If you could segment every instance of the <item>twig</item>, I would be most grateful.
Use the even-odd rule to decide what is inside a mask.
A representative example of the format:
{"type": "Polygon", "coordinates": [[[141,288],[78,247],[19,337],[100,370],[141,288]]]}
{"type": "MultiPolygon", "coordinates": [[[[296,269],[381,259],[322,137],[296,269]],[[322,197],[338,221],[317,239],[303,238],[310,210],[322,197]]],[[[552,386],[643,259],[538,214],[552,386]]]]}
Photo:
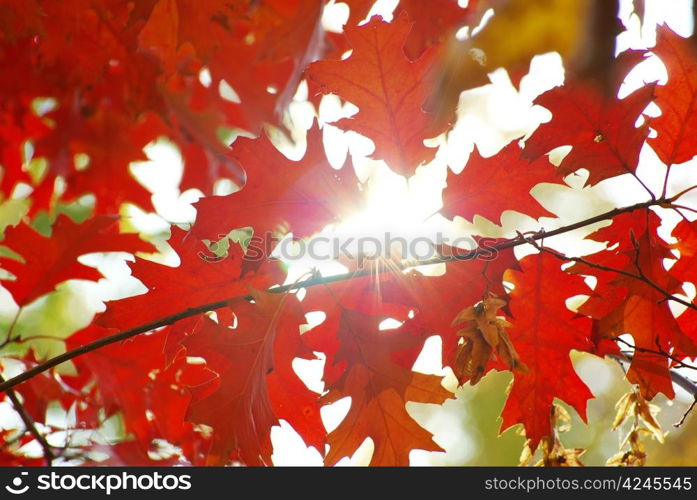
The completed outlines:
{"type": "Polygon", "coordinates": [[[682,417],[679,422],[678,422],[672,425],[676,428],[677,428],[681,427],[684,423],[686,419],[691,412],[694,408],[697,403],[697,396],[695,396],[692,403],[682,416],[682,417]]]}
{"type": "Polygon", "coordinates": [[[12,333],[18,321],[20,315],[22,311],[22,307],[20,307],[15,314],[12,321],[9,326],[7,332],[6,337],[2,343],[0,343],[0,348],[1,348],[8,344],[12,341],[12,333]]]}
{"type": "MultiPolygon", "coordinates": [[[[50,466],[55,458],[52,448],[48,443],[43,435],[39,432],[33,419],[29,414],[19,399],[16,393],[13,389],[8,389],[6,392],[15,410],[19,415],[24,424],[26,429],[37,441],[41,447],[48,466],[50,466]]],[[[5,380],[0,374],[0,381],[5,382],[5,380]]]]}
{"type": "Polygon", "coordinates": [[[697,185],[694,185],[687,188],[672,196],[667,200],[671,203],[675,201],[689,192],[693,190],[697,189],[697,185]]]}
{"type": "Polygon", "coordinates": [[[586,265],[593,268],[622,275],[644,282],[664,295],[666,300],[670,300],[681,304],[689,308],[697,310],[697,305],[680,298],[666,291],[647,277],[644,274],[639,267],[635,265],[640,273],[639,275],[634,274],[627,271],[596,263],[580,257],[570,257],[548,248],[540,245],[533,239],[525,238],[527,242],[541,252],[545,252],[550,254],[560,260],[574,262],[586,265]]]}
{"type": "Polygon", "coordinates": [[[667,193],[669,180],[670,172],[672,165],[673,164],[668,164],[666,169],[666,173],[664,179],[661,193],[661,197],[665,197],[667,193]]]}
{"type": "MultiPolygon", "coordinates": [[[[653,192],[641,179],[636,173],[625,167],[625,168],[638,182],[647,192],[652,199],[652,200],[656,200],[656,196],[653,192]]],[[[662,198],[666,196],[664,192],[661,196],[662,198]]]]}

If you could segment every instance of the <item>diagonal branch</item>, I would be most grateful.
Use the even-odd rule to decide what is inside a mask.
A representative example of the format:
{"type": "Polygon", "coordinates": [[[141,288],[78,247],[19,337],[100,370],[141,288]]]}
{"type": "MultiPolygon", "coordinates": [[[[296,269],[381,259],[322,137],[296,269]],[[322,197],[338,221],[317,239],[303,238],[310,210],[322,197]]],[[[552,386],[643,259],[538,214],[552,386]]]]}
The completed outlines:
{"type": "MultiPolygon", "coordinates": [[[[253,300],[250,295],[231,297],[230,298],[190,308],[134,328],[113,334],[83,345],[52,358],[0,384],[1,393],[49,369],[79,356],[106,346],[164,326],[170,325],[180,320],[227,306],[232,300],[253,300]]],[[[548,238],[611,219],[618,215],[655,206],[664,206],[672,201],[664,197],[614,209],[572,224],[549,231],[540,231],[524,238],[517,237],[489,248],[479,248],[466,252],[449,256],[437,257],[422,261],[405,261],[395,264],[392,270],[403,270],[411,267],[437,264],[447,262],[475,259],[483,254],[490,254],[493,249],[498,251],[517,247],[538,240],[548,238]]],[[[375,273],[374,269],[362,269],[356,272],[326,277],[315,277],[287,285],[272,287],[266,291],[270,293],[282,293],[318,285],[342,281],[375,273]]]]}
{"type": "MultiPolygon", "coordinates": [[[[29,414],[14,390],[10,388],[6,390],[7,395],[11,402],[15,410],[19,415],[25,426],[25,431],[28,431],[37,441],[41,447],[46,461],[46,465],[50,466],[55,458],[56,458],[52,448],[48,443],[43,435],[39,432],[33,419],[29,414]]],[[[5,379],[0,375],[0,381],[5,384],[5,379]]]]}

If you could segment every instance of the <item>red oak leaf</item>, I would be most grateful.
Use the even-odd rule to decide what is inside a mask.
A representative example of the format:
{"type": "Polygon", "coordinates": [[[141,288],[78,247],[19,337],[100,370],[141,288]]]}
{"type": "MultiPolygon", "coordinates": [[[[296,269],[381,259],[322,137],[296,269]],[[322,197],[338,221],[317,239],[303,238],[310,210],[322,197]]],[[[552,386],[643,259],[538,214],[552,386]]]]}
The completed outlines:
{"type": "Polygon", "coordinates": [[[583,168],[589,171],[587,184],[592,186],[605,179],[635,171],[638,163],[639,153],[648,133],[648,122],[636,128],[635,123],[643,111],[653,99],[654,84],[646,85],[621,100],[611,96],[603,98],[603,94],[591,86],[568,83],[542,94],[533,102],[548,109],[552,114],[552,120],[542,124],[526,142],[522,157],[536,159],[559,146],[572,145],[572,150],[562,161],[558,169],[559,174],[564,176],[583,168]]]}
{"type": "MultiPolygon", "coordinates": [[[[322,31],[321,26],[322,0],[265,0],[251,4],[246,1],[212,1],[202,5],[186,1],[160,0],[156,8],[163,4],[155,22],[158,34],[154,43],[158,50],[165,49],[175,39],[180,53],[183,46],[192,46],[197,56],[210,71],[212,88],[217,89],[223,80],[231,86],[241,101],[236,104],[236,126],[258,133],[264,122],[277,123],[293,97],[305,66],[320,55],[322,31]],[[176,18],[176,34],[170,30],[176,18]],[[242,66],[246,71],[239,71],[242,66]]],[[[168,50],[169,57],[179,55],[168,50]]]]}
{"type": "MultiPolygon", "coordinates": [[[[658,235],[658,228],[661,224],[660,218],[654,211],[636,212],[623,214],[614,219],[612,225],[607,228],[601,229],[598,233],[606,237],[609,245],[619,244],[616,252],[624,255],[629,264],[623,269],[634,275],[644,275],[652,283],[669,293],[680,292],[681,284],[666,269],[663,263],[663,259],[673,259],[674,256],[669,245],[658,235]],[[630,241],[624,246],[623,241],[628,234],[630,241]],[[616,231],[621,232],[619,237],[610,235],[616,231]]],[[[659,300],[665,298],[654,286],[641,280],[623,275],[616,277],[613,283],[627,288],[631,294],[640,295],[649,298],[659,300]]]]}
{"type": "MultiPolygon", "coordinates": [[[[150,194],[128,173],[129,162],[145,159],[141,147],[157,137],[139,127],[142,114],[148,110],[161,111],[162,103],[154,86],[157,69],[152,60],[132,50],[131,33],[125,26],[128,16],[128,6],[112,3],[105,5],[74,0],[61,5],[41,2],[41,20],[51,19],[38,26],[21,41],[22,52],[14,54],[16,60],[30,61],[29,68],[21,68],[13,62],[11,66],[22,73],[13,87],[8,88],[6,96],[30,109],[34,98],[48,96],[54,101],[53,108],[41,112],[51,131],[35,139],[33,156],[46,158],[48,170],[39,182],[41,190],[52,191],[56,175],[66,180],[66,194],[69,199],[91,192],[95,193],[97,213],[113,213],[122,201],[128,200],[150,209],[150,194]],[[74,159],[77,153],[87,154],[90,161],[86,171],[79,170],[74,159]]],[[[35,201],[32,211],[48,207],[51,192],[35,201]]]]}
{"type": "Polygon", "coordinates": [[[308,78],[318,85],[324,94],[334,93],[361,108],[356,115],[336,122],[337,127],[356,131],[375,141],[374,157],[385,160],[390,167],[401,175],[410,176],[420,164],[431,160],[435,154],[435,149],[424,146],[423,141],[438,135],[445,130],[442,125],[434,123],[434,117],[423,111],[422,106],[429,93],[429,73],[436,52],[430,50],[415,61],[410,61],[404,53],[404,45],[410,29],[410,24],[406,16],[401,16],[392,23],[387,23],[375,17],[366,25],[355,27],[346,27],[345,32],[354,51],[348,59],[340,61],[319,61],[312,64],[307,71],[308,78]]]}
{"type": "Polygon", "coordinates": [[[369,13],[371,9],[375,3],[375,0],[348,0],[345,2],[349,7],[349,17],[346,24],[352,25],[356,25],[362,21],[369,13]]]}
{"type": "MultiPolygon", "coordinates": [[[[428,48],[445,40],[450,36],[454,36],[455,32],[469,21],[472,14],[474,1],[469,1],[467,8],[462,8],[456,0],[433,0],[426,2],[419,0],[401,0],[394,11],[394,17],[398,18],[403,12],[407,12],[409,20],[413,22],[413,27],[405,45],[405,52],[413,61],[428,48]]],[[[356,25],[367,16],[375,1],[371,0],[346,0],[350,8],[350,13],[348,21],[348,25],[356,25]]]]}
{"type": "Polygon", "coordinates": [[[214,429],[213,442],[208,461],[212,466],[229,463],[231,455],[249,465],[271,464],[271,427],[278,424],[278,418],[286,419],[305,438],[306,442],[323,450],[324,434],[318,406],[318,395],[310,391],[293,371],[291,363],[296,356],[313,357],[302,344],[299,329],[304,320],[295,296],[253,291],[254,304],[240,300],[232,304],[236,319],[235,329],[204,317],[200,330],[183,341],[188,356],[204,357],[208,368],[218,374],[218,380],[193,389],[194,398],[187,416],[190,421],[211,425],[214,429]]]}
{"type": "MultiPolygon", "coordinates": [[[[597,281],[592,294],[578,309],[581,314],[602,322],[598,326],[602,332],[606,333],[614,329],[615,319],[607,319],[625,300],[628,292],[626,287],[622,286],[615,282],[617,275],[613,273],[602,273],[593,267],[582,264],[576,264],[568,268],[568,273],[595,276],[597,281]]],[[[621,269],[627,265],[627,256],[617,253],[603,252],[586,259],[596,264],[617,269],[621,269]]]]}
{"type": "Polygon", "coordinates": [[[670,269],[670,274],[679,280],[691,282],[697,285],[697,222],[682,220],[673,230],[672,235],[678,242],[671,246],[679,251],[680,256],[676,263],[670,269]]]}
{"type": "Polygon", "coordinates": [[[22,256],[22,261],[2,256],[3,268],[11,273],[17,278],[13,281],[4,281],[2,285],[11,292],[16,303],[22,307],[41,296],[54,290],[55,286],[64,281],[71,279],[98,281],[102,276],[96,269],[85,266],[77,261],[78,257],[89,253],[104,252],[145,252],[153,250],[151,245],[139,239],[137,235],[119,233],[117,216],[97,216],[81,224],[76,224],[66,216],[60,215],[55,223],[50,237],[43,236],[26,224],[8,229],[3,244],[22,256]]]}
{"type": "Polygon", "coordinates": [[[658,56],[668,69],[668,81],[666,85],[656,87],[656,104],[660,107],[662,112],[660,116],[652,120],[651,125],[659,135],[648,140],[660,159],[667,165],[683,163],[693,158],[697,151],[697,54],[691,41],[678,36],[666,26],[660,26],[657,32],[657,44],[652,50],[658,56]]]}
{"type": "MultiPolygon", "coordinates": [[[[187,387],[205,383],[213,378],[214,374],[201,365],[188,363],[185,357],[181,357],[167,367],[164,354],[165,330],[139,336],[119,344],[113,344],[79,357],[75,361],[81,377],[72,383],[82,388],[90,377],[96,382],[97,392],[95,396],[108,415],[121,411],[127,430],[135,435],[140,450],[147,451],[153,439],[163,439],[190,452],[202,438],[184,418],[191,398],[187,387]]],[[[110,333],[98,327],[91,326],[72,335],[67,341],[69,349],[94,341],[110,333]]]]}
{"type": "Polygon", "coordinates": [[[697,344],[682,332],[667,303],[657,303],[655,299],[646,298],[640,295],[630,295],[623,305],[623,318],[622,329],[631,334],[636,348],[627,375],[627,380],[638,385],[644,398],[651,399],[661,392],[671,399],[675,396],[670,371],[670,360],[664,353],[670,352],[671,345],[677,349],[675,354],[681,353],[697,356],[697,344]]]}
{"type": "Polygon", "coordinates": [[[221,178],[229,178],[238,183],[242,183],[243,173],[231,156],[231,149],[222,143],[217,135],[220,127],[242,127],[242,119],[236,104],[231,103],[220,97],[217,87],[211,86],[207,88],[200,84],[197,77],[173,75],[168,81],[162,95],[169,107],[169,122],[174,125],[169,135],[175,140],[182,150],[185,167],[181,183],[181,189],[197,188],[206,193],[212,193],[215,182],[221,178]]]}
{"type": "MultiPolygon", "coordinates": [[[[375,446],[370,465],[409,465],[409,452],[413,449],[443,451],[432,439],[431,434],[414,421],[406,410],[406,402],[441,404],[453,395],[441,385],[442,377],[413,372],[411,368],[419,353],[425,339],[422,326],[410,319],[396,330],[380,331],[379,325],[388,316],[367,314],[359,310],[347,308],[342,303],[346,293],[348,304],[352,303],[352,285],[347,285],[342,292],[340,286],[308,290],[306,309],[316,302],[321,305],[327,316],[324,322],[306,334],[313,349],[326,353],[325,378],[328,391],[321,399],[322,404],[330,404],[346,397],[351,397],[351,407],[345,418],[327,437],[330,449],[324,464],[333,465],[344,457],[351,456],[366,438],[371,437],[375,446]]],[[[366,290],[359,284],[359,290],[366,290]]]]}
{"type": "MultiPolygon", "coordinates": [[[[677,319],[679,325],[681,330],[692,342],[692,343],[697,344],[697,311],[693,308],[687,308],[677,319]]],[[[681,353],[677,353],[678,359],[681,353]]]]}
{"type": "Polygon", "coordinates": [[[395,17],[400,16],[402,12],[406,12],[413,23],[413,27],[405,46],[405,51],[408,57],[413,60],[421,55],[427,49],[455,35],[455,32],[469,21],[473,10],[472,6],[473,2],[469,2],[467,8],[461,8],[457,0],[433,0],[429,2],[424,2],[420,0],[401,0],[395,10],[395,17]]]}
{"type": "Polygon", "coordinates": [[[617,344],[617,343],[609,339],[605,335],[607,329],[600,320],[593,320],[591,339],[593,346],[592,353],[600,357],[604,357],[609,355],[613,355],[617,356],[621,354],[621,350],[617,344]]]}
{"type": "Polygon", "coordinates": [[[590,349],[591,324],[587,318],[579,318],[566,307],[566,299],[573,296],[590,293],[582,277],[571,275],[562,271],[560,261],[546,252],[525,257],[521,262],[522,272],[514,271],[507,273],[505,279],[514,285],[509,304],[512,326],[509,330],[509,336],[521,359],[529,368],[528,373],[515,372],[508,399],[502,413],[503,429],[522,422],[533,451],[542,438],[551,435],[550,416],[554,398],[560,398],[574,408],[585,421],[587,401],[594,396],[576,373],[570,359],[571,350],[586,351],[590,349]]]}
{"type": "MultiPolygon", "coordinates": [[[[45,421],[47,408],[51,402],[59,402],[61,406],[64,410],[68,410],[74,401],[81,399],[79,395],[66,390],[66,386],[62,384],[59,377],[51,371],[47,371],[42,373],[23,383],[15,389],[21,396],[22,404],[30,416],[36,421],[41,422],[45,421]]],[[[39,364],[34,352],[31,351],[23,360],[27,369],[32,368],[39,364]]]]}
{"type": "MultiPolygon", "coordinates": [[[[8,102],[0,105],[0,164],[2,164],[3,170],[0,180],[3,192],[9,193],[19,181],[31,184],[30,176],[22,169],[23,159],[23,149],[25,141],[29,139],[38,140],[50,131],[50,127],[31,111],[21,108],[15,104],[8,102]]],[[[4,67],[8,64],[2,60],[2,56],[0,54],[0,62],[4,67]]]]}
{"type": "Polygon", "coordinates": [[[248,129],[257,134],[264,122],[276,123],[289,103],[296,88],[304,65],[315,56],[321,7],[321,1],[295,2],[268,0],[251,6],[244,2],[208,2],[204,8],[186,1],[160,0],[151,11],[146,24],[139,34],[139,44],[142,50],[158,55],[166,68],[163,78],[167,82],[162,93],[170,110],[171,134],[182,149],[186,166],[182,182],[183,188],[199,188],[205,193],[212,193],[214,182],[223,177],[229,177],[239,184],[243,183],[243,174],[230,156],[230,150],[218,139],[218,130],[223,127],[248,129]],[[236,102],[230,102],[230,97],[221,98],[219,90],[223,83],[233,88],[236,102]],[[206,88],[201,84],[198,75],[205,65],[211,79],[206,88]],[[193,67],[183,74],[175,69],[183,64],[193,67]],[[191,48],[199,58],[200,62],[191,61],[191,48]],[[246,67],[244,72],[238,71],[238,67],[246,67]],[[283,41],[273,40],[277,36],[283,41]]]}
{"type": "Polygon", "coordinates": [[[247,181],[241,190],[226,196],[211,196],[200,199],[195,205],[198,213],[193,232],[200,237],[217,240],[231,229],[249,227],[254,228],[254,235],[262,239],[271,234],[275,234],[280,226],[287,223],[295,238],[301,238],[319,231],[327,224],[342,216],[360,209],[360,197],[359,182],[351,166],[347,164],[340,170],[333,169],[327,161],[322,141],[322,132],[316,126],[308,131],[306,152],[301,161],[292,161],[282,154],[270,141],[266,135],[257,139],[240,138],[234,144],[232,155],[246,171],[247,181]]]}
{"type": "MultiPolygon", "coordinates": [[[[133,122],[132,118],[106,106],[102,106],[85,122],[82,135],[71,137],[72,154],[85,153],[90,160],[85,170],[72,169],[65,174],[67,187],[64,196],[65,200],[73,200],[88,193],[94,194],[98,211],[105,214],[118,213],[120,204],[125,201],[132,202],[145,209],[152,209],[151,193],[138,182],[129,169],[131,162],[148,160],[142,149],[155,138],[159,127],[154,124],[154,116],[148,115],[137,121],[133,122]]],[[[37,147],[39,154],[44,152],[43,147],[37,147]]]]}
{"type": "Polygon", "coordinates": [[[283,281],[281,270],[276,264],[263,259],[255,273],[243,274],[243,257],[241,248],[235,244],[231,245],[229,253],[226,257],[221,259],[212,255],[207,246],[193,235],[173,226],[169,244],[178,254],[180,261],[179,267],[171,267],[137,257],[134,263],[129,263],[133,276],[139,279],[149,290],[145,293],[124,299],[107,302],[107,310],[96,318],[96,322],[102,326],[123,330],[144,324],[189,308],[236,297],[246,295],[248,285],[264,288],[283,281]]]}
{"type": "MultiPolygon", "coordinates": [[[[450,85],[433,64],[462,25],[474,26],[494,2],[493,21],[509,22],[501,2],[399,0],[391,24],[375,18],[358,27],[375,1],[345,0],[351,10],[345,34],[323,32],[325,0],[136,0],[131,2],[79,0],[6,0],[0,3],[0,193],[4,216],[20,206],[27,221],[6,230],[3,244],[18,255],[0,257],[10,279],[3,282],[19,306],[42,309],[39,300],[67,279],[99,280],[100,272],[81,263],[89,253],[151,251],[136,235],[119,233],[117,213],[126,201],[151,210],[151,195],[131,172],[131,162],[145,160],[144,147],[162,137],[175,144],[185,161],[180,190],[195,188],[212,195],[219,180],[230,179],[241,189],[228,196],[206,196],[197,203],[198,219],[189,234],[174,226],[169,244],[180,260],[175,268],[137,257],[129,267],[146,292],[110,303],[93,324],[65,339],[74,354],[75,373],[47,371],[15,387],[40,432],[59,431],[46,416],[55,402],[74,415],[81,437],[61,454],[65,459],[82,450],[86,465],[106,450],[111,465],[259,465],[272,463],[271,428],[285,420],[332,465],[351,455],[369,438],[375,443],[371,465],[408,465],[411,449],[440,450],[431,433],[411,417],[409,403],[442,404],[453,395],[442,386],[442,377],[413,372],[426,340],[435,334],[442,345],[442,363],[452,369],[459,383],[476,383],[487,370],[511,368],[515,370],[502,425],[522,424],[533,448],[555,431],[549,417],[555,397],[568,402],[583,418],[591,393],[573,370],[571,350],[628,357],[627,379],[649,400],[659,393],[674,397],[673,370],[684,358],[697,359],[697,314],[692,304],[676,317],[674,302],[697,284],[697,223],[684,218],[673,230],[674,244],[661,238],[667,201],[655,209],[637,205],[568,225],[567,230],[610,218],[613,222],[586,237],[606,245],[604,250],[577,259],[543,252],[517,260],[512,249],[523,241],[474,238],[480,258],[463,263],[468,251],[440,245],[444,273],[434,277],[412,270],[387,273],[397,254],[378,262],[374,273],[312,278],[313,285],[297,293],[265,289],[284,282],[285,272],[268,257],[282,234],[304,239],[360,210],[364,191],[350,163],[337,170],[329,165],[318,124],[308,130],[305,158],[293,161],[275,148],[263,129],[267,123],[283,128],[303,77],[314,105],[329,92],[358,107],[357,114],[339,121],[337,127],[362,134],[375,142],[374,156],[407,178],[433,159],[438,148],[423,144],[442,134],[454,109],[430,108],[450,85]],[[94,195],[94,214],[79,225],[59,215],[48,238],[34,231],[28,220],[56,216],[63,202],[80,201],[86,193],[94,195]],[[324,395],[309,390],[293,369],[298,359],[314,359],[316,351],[324,356],[324,395]],[[253,242],[218,255],[210,244],[238,228],[252,228],[253,242]],[[123,418],[123,434],[116,444],[104,445],[86,436],[117,415],[123,418]],[[351,401],[346,417],[327,436],[319,410],[347,397],[351,401]],[[114,330],[145,332],[119,344],[101,345],[114,330]],[[325,321],[308,330],[304,313],[322,311],[325,321]],[[152,458],[167,447],[176,450],[161,461],[152,458]],[[574,312],[566,305],[586,297],[574,312]],[[238,137],[230,147],[220,137],[238,137]],[[399,326],[386,329],[387,318],[399,326]]],[[[636,171],[640,150],[647,141],[666,165],[688,162],[697,152],[697,53],[689,41],[660,26],[653,53],[664,62],[669,77],[665,85],[648,84],[620,100],[614,90],[646,51],[624,51],[610,66],[616,16],[609,1],[595,13],[599,44],[580,44],[590,64],[568,64],[567,83],[542,95],[535,101],[553,116],[533,133],[522,151],[513,142],[488,159],[475,150],[461,175],[448,174],[441,213],[449,218],[479,215],[498,223],[507,209],[537,218],[550,215],[530,194],[538,183],[557,182],[581,169],[589,170],[588,185],[636,171]],[[562,145],[572,148],[556,170],[544,156],[562,145]],[[641,115],[654,98],[662,114],[654,120],[641,115]]],[[[39,465],[25,451],[34,437],[21,426],[1,434],[0,462],[7,465],[39,465]]],[[[516,59],[498,32],[483,28],[488,63],[516,59]]],[[[461,68],[464,52],[453,50],[448,69],[461,68]]],[[[31,353],[19,360],[27,370],[38,363],[31,353]]],[[[515,81],[520,75],[515,63],[509,69],[515,81]]],[[[579,35],[592,33],[574,21],[579,35]]]]}
{"type": "Polygon", "coordinates": [[[8,29],[0,35],[0,57],[13,70],[2,83],[3,102],[0,115],[0,156],[7,171],[3,176],[4,193],[9,194],[17,182],[29,180],[21,168],[22,144],[31,139],[35,157],[45,158],[48,168],[42,178],[30,183],[36,185],[31,213],[51,207],[55,179],[60,176],[66,181],[65,197],[70,200],[87,193],[95,193],[97,213],[115,213],[122,202],[129,201],[150,209],[150,194],[130,175],[129,163],[145,159],[141,147],[164,134],[179,144],[187,161],[182,186],[202,188],[207,192],[221,174],[239,180],[238,173],[216,135],[220,127],[244,128],[258,132],[264,122],[277,123],[293,97],[306,64],[320,55],[322,32],[320,24],[323,1],[292,1],[283,0],[206,2],[205,6],[174,0],[98,4],[77,0],[57,4],[29,2],[7,18],[8,29]],[[211,75],[210,93],[218,98],[202,102],[198,74],[205,67],[211,75]],[[32,108],[35,98],[49,96],[56,103],[39,118],[32,108]],[[243,101],[231,103],[216,95],[224,79],[243,101]],[[140,120],[150,114],[158,114],[165,126],[148,129],[139,128],[140,120]],[[187,80],[179,95],[172,96],[170,80],[187,80]],[[75,160],[76,154],[86,154],[90,160],[86,171],[75,160]]]}
{"type": "Polygon", "coordinates": [[[261,38],[259,59],[280,61],[286,59],[293,59],[299,71],[303,71],[306,65],[317,57],[320,48],[323,30],[321,23],[325,0],[266,0],[256,12],[254,17],[263,19],[258,22],[258,33],[261,38]]]}
{"type": "Polygon", "coordinates": [[[35,439],[28,431],[18,437],[14,429],[5,429],[0,432],[0,443],[4,444],[0,448],[0,466],[5,467],[35,467],[46,466],[45,457],[31,458],[19,450],[35,439]]]}
{"type": "Polygon", "coordinates": [[[562,183],[555,175],[555,168],[545,157],[532,161],[521,158],[522,151],[514,140],[492,157],[484,158],[480,155],[476,147],[470,156],[464,170],[458,176],[448,171],[447,186],[443,191],[443,208],[441,212],[444,216],[451,219],[458,215],[471,220],[474,215],[480,215],[494,222],[499,222],[501,216],[505,210],[515,210],[535,218],[552,215],[530,194],[530,190],[539,183],[562,183]]]}
{"type": "Polygon", "coordinates": [[[26,33],[30,33],[40,28],[41,24],[41,9],[37,0],[6,0],[0,7],[0,33],[1,33],[10,40],[14,40],[18,37],[24,36],[26,33]]]}
{"type": "Polygon", "coordinates": [[[622,270],[630,266],[634,258],[633,235],[640,237],[645,233],[648,219],[640,214],[622,214],[615,219],[617,223],[602,228],[590,234],[585,238],[604,244],[614,249],[598,252],[584,258],[588,263],[576,263],[568,268],[568,272],[595,277],[597,282],[587,301],[580,306],[579,313],[599,321],[596,325],[599,338],[612,338],[618,334],[617,328],[622,324],[621,314],[617,314],[621,305],[627,298],[628,290],[624,283],[620,282],[616,273],[604,271],[593,266],[603,266],[607,268],[622,270]],[[626,231],[626,224],[633,228],[636,223],[635,231],[626,231]]]}

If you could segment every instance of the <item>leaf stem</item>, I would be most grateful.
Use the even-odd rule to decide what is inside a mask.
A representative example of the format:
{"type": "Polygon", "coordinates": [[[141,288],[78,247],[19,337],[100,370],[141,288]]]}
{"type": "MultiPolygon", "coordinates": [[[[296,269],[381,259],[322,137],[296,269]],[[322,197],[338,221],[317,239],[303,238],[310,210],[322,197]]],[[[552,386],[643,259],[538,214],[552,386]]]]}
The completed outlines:
{"type": "Polygon", "coordinates": [[[668,201],[672,203],[672,202],[677,200],[686,194],[693,190],[697,189],[697,185],[690,186],[692,187],[687,188],[673,196],[669,198],[668,197],[668,201]]]}

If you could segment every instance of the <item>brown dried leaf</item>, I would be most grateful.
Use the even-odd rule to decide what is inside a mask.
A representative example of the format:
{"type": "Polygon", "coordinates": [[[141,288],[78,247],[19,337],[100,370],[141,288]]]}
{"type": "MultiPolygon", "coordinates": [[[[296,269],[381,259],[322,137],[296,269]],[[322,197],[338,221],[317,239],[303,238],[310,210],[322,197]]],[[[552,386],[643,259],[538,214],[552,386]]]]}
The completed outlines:
{"type": "Polygon", "coordinates": [[[452,322],[453,326],[465,323],[464,327],[457,332],[463,339],[458,348],[455,361],[455,373],[460,382],[469,378],[471,384],[475,386],[486,372],[486,368],[494,352],[512,370],[527,371],[527,366],[521,362],[515,349],[508,336],[505,327],[512,326],[507,321],[497,316],[497,311],[507,303],[498,297],[491,296],[476,304],[461,311],[452,322]]]}

